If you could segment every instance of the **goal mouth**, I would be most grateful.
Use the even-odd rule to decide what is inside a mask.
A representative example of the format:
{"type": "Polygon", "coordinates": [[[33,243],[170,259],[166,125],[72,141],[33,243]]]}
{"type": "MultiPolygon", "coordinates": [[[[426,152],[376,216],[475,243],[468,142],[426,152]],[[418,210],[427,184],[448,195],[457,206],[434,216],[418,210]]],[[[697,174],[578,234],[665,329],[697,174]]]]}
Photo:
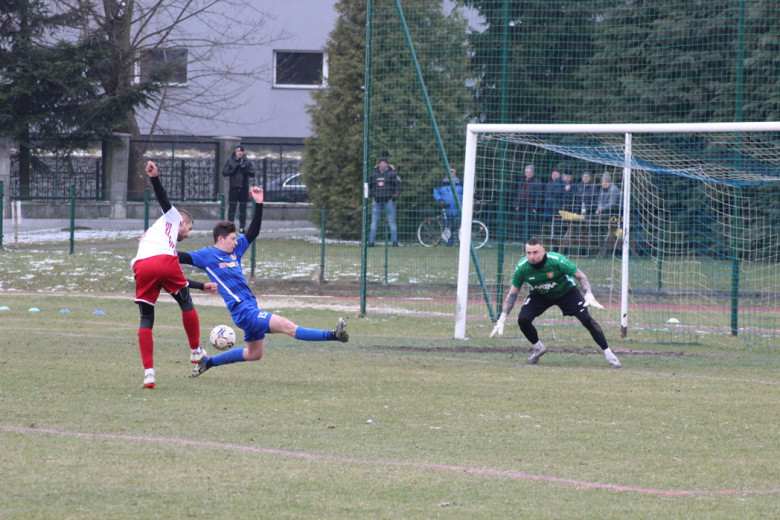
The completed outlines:
{"type": "MultiPolygon", "coordinates": [[[[491,246],[472,255],[461,250],[455,337],[465,337],[466,320],[495,319],[501,310],[515,264],[524,257],[523,245],[532,235],[542,238],[547,250],[567,254],[588,276],[595,295],[608,309],[591,313],[611,335],[662,343],[693,343],[744,346],[773,346],[780,336],[780,239],[780,123],[715,123],[705,124],[627,125],[469,125],[464,173],[464,222],[471,219],[468,197],[477,198],[489,207],[487,218],[484,207],[480,216],[491,228],[491,246]],[[619,206],[607,215],[592,212],[593,204],[581,204],[585,173],[593,190],[603,190],[603,179],[620,189],[619,206]],[[567,191],[575,193],[559,208],[547,202],[552,169],[571,174],[567,191]],[[531,164],[543,189],[529,188],[523,171],[531,164]],[[546,201],[530,205],[525,194],[532,192],[546,201]],[[474,268],[478,267],[485,281],[474,280],[474,268]]],[[[543,336],[552,339],[587,339],[587,332],[553,310],[537,320],[543,336]]]]}

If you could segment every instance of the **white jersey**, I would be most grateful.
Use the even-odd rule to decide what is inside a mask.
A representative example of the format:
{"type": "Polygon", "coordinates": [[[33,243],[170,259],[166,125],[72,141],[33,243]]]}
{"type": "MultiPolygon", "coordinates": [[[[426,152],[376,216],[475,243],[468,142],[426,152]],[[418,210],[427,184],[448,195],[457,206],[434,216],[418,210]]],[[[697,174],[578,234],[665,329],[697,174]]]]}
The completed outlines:
{"type": "Polygon", "coordinates": [[[172,208],[156,221],[146,232],[140,240],[137,255],[131,261],[131,267],[139,260],[160,255],[176,255],[176,246],[178,238],[178,231],[183,218],[175,207],[170,207],[172,208]]]}

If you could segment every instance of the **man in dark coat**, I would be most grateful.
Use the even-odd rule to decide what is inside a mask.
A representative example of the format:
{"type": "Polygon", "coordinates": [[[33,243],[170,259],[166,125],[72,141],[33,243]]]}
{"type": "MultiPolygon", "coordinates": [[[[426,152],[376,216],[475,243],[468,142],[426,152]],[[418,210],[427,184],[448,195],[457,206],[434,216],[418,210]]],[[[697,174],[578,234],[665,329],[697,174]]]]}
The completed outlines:
{"type": "Polygon", "coordinates": [[[255,176],[252,162],[244,154],[244,150],[243,146],[237,146],[234,153],[224,166],[223,176],[230,178],[228,215],[227,220],[233,223],[236,210],[236,205],[238,202],[239,210],[238,212],[240,233],[244,234],[245,230],[246,215],[248,196],[250,185],[249,178],[255,176]]]}

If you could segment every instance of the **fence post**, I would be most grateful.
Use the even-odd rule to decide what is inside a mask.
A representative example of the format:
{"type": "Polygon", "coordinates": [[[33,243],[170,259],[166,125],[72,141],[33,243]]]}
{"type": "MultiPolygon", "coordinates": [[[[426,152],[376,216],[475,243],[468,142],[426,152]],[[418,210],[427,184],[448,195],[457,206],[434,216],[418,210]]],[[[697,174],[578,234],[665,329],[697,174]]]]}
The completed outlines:
{"type": "MultiPolygon", "coordinates": [[[[250,271],[250,279],[254,281],[255,275],[256,253],[256,241],[258,240],[253,240],[251,244],[251,248],[250,263],[251,264],[250,271]]],[[[254,217],[254,213],[256,210],[256,203],[253,198],[252,205],[252,214],[254,217]]]]}
{"type": "Polygon", "coordinates": [[[262,188],[264,192],[265,193],[267,189],[267,178],[268,158],[264,156],[263,161],[263,171],[262,188]]]}
{"type": "MultiPolygon", "coordinates": [[[[389,237],[389,224],[386,219],[385,233],[384,248],[384,283],[388,285],[388,259],[389,253],[388,249],[389,237]]],[[[387,218],[385,214],[385,219],[387,218]]]]}
{"type": "Polygon", "coordinates": [[[225,205],[226,201],[224,192],[220,195],[220,220],[225,220],[225,205]]]}
{"type": "Polygon", "coordinates": [[[71,185],[70,188],[70,248],[69,253],[71,256],[74,252],[74,245],[75,223],[75,191],[76,193],[75,185],[71,185]]]}
{"type": "Polygon", "coordinates": [[[183,158],[181,161],[181,181],[180,185],[181,191],[181,199],[182,201],[186,200],[185,187],[186,186],[185,181],[186,172],[185,161],[183,158]]]}
{"type": "Polygon", "coordinates": [[[319,285],[322,285],[324,282],[325,258],[325,247],[326,225],[326,209],[323,205],[321,215],[321,258],[319,280],[319,285]]]}
{"type": "Polygon", "coordinates": [[[3,246],[3,229],[4,207],[4,182],[0,179],[0,250],[3,246]]]}
{"type": "Polygon", "coordinates": [[[149,216],[150,196],[150,192],[147,186],[144,193],[144,231],[148,230],[149,226],[149,216]]]}

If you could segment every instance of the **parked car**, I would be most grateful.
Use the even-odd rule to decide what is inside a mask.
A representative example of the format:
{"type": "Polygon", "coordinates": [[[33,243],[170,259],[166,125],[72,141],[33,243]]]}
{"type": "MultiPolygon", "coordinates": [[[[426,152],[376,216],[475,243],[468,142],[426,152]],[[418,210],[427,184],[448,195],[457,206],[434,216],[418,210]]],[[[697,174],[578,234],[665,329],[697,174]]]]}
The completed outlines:
{"type": "Polygon", "coordinates": [[[273,178],[269,175],[266,184],[264,199],[269,202],[306,202],[308,198],[305,185],[302,180],[302,173],[296,172],[292,174],[287,174],[279,178],[273,178]]]}

